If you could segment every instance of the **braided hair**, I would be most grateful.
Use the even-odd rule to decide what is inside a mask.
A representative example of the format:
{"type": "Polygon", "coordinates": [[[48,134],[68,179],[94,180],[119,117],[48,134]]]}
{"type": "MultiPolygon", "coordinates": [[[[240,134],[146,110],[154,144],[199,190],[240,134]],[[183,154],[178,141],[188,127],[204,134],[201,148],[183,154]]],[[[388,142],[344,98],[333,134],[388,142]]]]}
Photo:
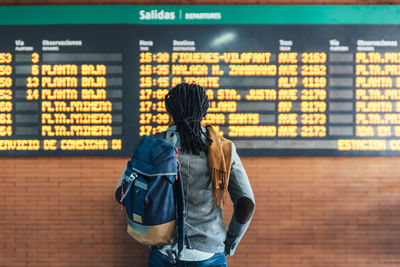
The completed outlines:
{"type": "Polygon", "coordinates": [[[182,83],[171,89],[165,98],[166,111],[171,115],[173,120],[177,127],[180,137],[182,151],[188,152],[197,155],[202,151],[207,152],[207,145],[202,140],[201,135],[205,135],[208,141],[212,140],[201,130],[201,122],[209,107],[208,98],[203,88],[199,85],[193,84],[182,83]]]}

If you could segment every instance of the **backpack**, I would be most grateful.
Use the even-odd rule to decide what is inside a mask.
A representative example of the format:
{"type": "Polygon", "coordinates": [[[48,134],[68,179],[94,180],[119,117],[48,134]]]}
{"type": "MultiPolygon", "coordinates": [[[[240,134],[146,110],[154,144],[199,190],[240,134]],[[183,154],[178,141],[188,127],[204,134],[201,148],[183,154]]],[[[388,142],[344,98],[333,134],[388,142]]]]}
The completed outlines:
{"type": "Polygon", "coordinates": [[[143,245],[160,246],[170,244],[174,241],[178,243],[178,255],[182,250],[185,238],[184,219],[185,207],[182,182],[180,174],[180,165],[177,156],[177,151],[173,145],[161,139],[147,136],[144,136],[135,149],[133,155],[128,163],[115,191],[116,200],[121,203],[126,211],[127,219],[127,233],[143,245]]]}

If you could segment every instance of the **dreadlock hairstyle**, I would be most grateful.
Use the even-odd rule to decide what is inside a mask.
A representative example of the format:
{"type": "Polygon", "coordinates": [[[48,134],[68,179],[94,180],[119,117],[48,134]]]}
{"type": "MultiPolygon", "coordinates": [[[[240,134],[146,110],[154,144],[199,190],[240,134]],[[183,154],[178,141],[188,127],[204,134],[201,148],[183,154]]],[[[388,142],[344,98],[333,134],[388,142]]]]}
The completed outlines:
{"type": "Polygon", "coordinates": [[[201,140],[201,135],[205,135],[208,141],[212,141],[201,129],[201,122],[209,107],[208,98],[203,88],[195,84],[182,83],[171,89],[165,98],[166,111],[171,115],[179,133],[181,141],[181,146],[183,151],[197,155],[202,151],[207,152],[207,145],[201,140]]]}

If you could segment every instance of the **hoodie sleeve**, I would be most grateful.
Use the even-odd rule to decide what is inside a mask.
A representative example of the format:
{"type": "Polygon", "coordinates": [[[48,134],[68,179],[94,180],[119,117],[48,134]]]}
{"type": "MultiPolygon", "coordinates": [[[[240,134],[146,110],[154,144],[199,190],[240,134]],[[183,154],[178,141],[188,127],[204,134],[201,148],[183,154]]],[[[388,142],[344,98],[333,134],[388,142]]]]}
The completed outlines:
{"type": "Polygon", "coordinates": [[[253,192],[247,175],[236,151],[235,145],[232,142],[232,163],[228,188],[229,193],[234,206],[234,212],[231,219],[225,242],[225,253],[231,257],[234,253],[238,244],[244,235],[249,225],[255,210],[255,201],[253,192]]]}

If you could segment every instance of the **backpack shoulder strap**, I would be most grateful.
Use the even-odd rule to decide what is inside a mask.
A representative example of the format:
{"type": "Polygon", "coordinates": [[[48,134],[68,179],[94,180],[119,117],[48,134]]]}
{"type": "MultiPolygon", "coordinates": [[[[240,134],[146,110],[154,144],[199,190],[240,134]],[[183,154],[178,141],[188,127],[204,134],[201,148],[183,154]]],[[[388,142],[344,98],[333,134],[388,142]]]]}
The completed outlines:
{"type": "Polygon", "coordinates": [[[175,185],[177,205],[177,237],[178,253],[177,258],[179,259],[181,255],[181,253],[186,242],[187,248],[192,249],[190,242],[185,230],[185,222],[186,212],[184,195],[183,184],[180,169],[180,164],[178,158],[178,149],[174,149],[176,150],[176,159],[178,164],[177,177],[176,182],[175,180],[175,185]]]}

